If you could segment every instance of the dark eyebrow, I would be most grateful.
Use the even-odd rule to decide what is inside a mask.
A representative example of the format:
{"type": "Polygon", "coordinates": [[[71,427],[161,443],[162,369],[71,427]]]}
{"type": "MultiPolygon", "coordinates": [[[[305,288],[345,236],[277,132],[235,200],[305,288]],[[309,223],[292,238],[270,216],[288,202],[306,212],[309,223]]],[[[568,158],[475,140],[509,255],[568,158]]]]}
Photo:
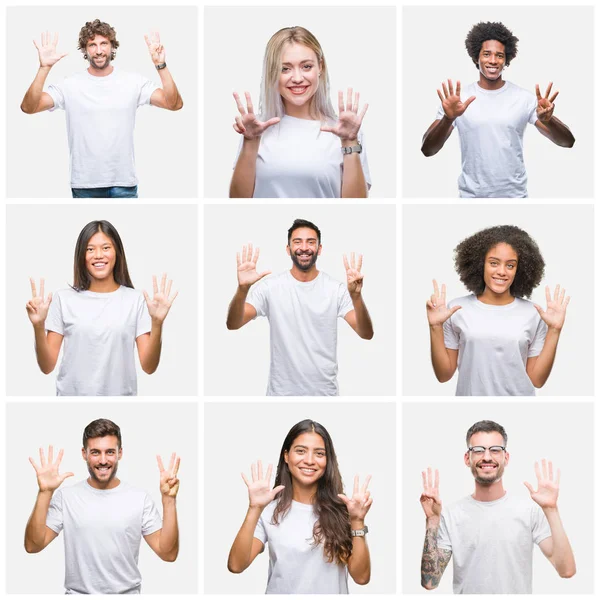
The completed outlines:
{"type": "MultiPolygon", "coordinates": [[[[299,448],[308,450],[308,447],[303,445],[297,444],[299,445],[295,445],[294,448],[299,448]]],[[[314,450],[320,450],[325,451],[325,448],[314,448],[314,450]]]]}
{"type": "MultiPolygon", "coordinates": [[[[494,257],[491,256],[487,258],[490,260],[494,260],[502,262],[501,261],[501,259],[494,257]]],[[[504,262],[518,262],[518,259],[509,259],[504,262]]]]}
{"type": "MultiPolygon", "coordinates": [[[[315,241],[318,239],[315,237],[309,237],[311,238],[306,238],[307,241],[315,241]]],[[[293,238],[292,241],[302,241],[303,238],[297,237],[295,238],[293,238]]]]}

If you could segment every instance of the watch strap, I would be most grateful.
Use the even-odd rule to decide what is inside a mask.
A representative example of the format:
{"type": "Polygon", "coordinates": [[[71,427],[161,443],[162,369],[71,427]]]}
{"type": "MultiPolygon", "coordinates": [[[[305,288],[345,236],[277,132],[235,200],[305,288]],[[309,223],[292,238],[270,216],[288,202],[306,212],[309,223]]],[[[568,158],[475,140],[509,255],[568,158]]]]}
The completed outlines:
{"type": "Polygon", "coordinates": [[[369,530],[367,526],[365,524],[364,528],[357,530],[351,530],[351,536],[354,537],[363,537],[367,534],[369,530]]]}
{"type": "Polygon", "coordinates": [[[345,155],[349,154],[356,153],[360,154],[362,151],[362,144],[358,144],[354,146],[346,146],[342,147],[342,153],[345,155]]]}
{"type": "Polygon", "coordinates": [[[162,70],[162,69],[166,68],[167,65],[166,62],[165,62],[155,65],[155,66],[157,70],[162,70]]]}

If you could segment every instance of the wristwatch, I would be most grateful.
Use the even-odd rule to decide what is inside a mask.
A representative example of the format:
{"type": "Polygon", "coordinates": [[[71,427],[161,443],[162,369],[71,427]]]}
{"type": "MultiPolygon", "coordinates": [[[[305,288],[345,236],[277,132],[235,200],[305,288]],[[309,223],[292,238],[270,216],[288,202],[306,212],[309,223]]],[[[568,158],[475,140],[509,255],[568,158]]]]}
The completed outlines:
{"type": "Polygon", "coordinates": [[[161,70],[165,68],[166,68],[167,65],[165,61],[164,63],[160,63],[156,65],[155,66],[157,70],[161,70]]]}
{"type": "Polygon", "coordinates": [[[369,530],[367,526],[365,524],[364,528],[357,530],[351,530],[351,536],[354,537],[363,537],[367,534],[369,530]]]}
{"type": "Polygon", "coordinates": [[[345,155],[349,154],[356,153],[360,154],[362,151],[362,145],[360,144],[355,145],[357,146],[352,146],[342,147],[342,153],[345,155]]]}

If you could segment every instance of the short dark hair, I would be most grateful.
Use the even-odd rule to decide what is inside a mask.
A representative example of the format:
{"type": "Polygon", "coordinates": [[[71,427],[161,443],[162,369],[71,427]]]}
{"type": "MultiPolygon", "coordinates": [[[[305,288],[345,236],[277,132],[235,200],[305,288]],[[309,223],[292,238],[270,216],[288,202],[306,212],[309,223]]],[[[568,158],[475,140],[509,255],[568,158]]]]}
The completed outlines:
{"type": "Polygon", "coordinates": [[[292,234],[296,229],[304,227],[312,229],[316,232],[317,236],[318,244],[321,245],[321,233],[318,227],[313,223],[307,220],[301,219],[295,219],[292,225],[288,231],[288,246],[291,241],[292,234]]]}
{"type": "Polygon", "coordinates": [[[465,40],[465,46],[470,57],[473,61],[475,65],[479,68],[479,55],[484,42],[490,40],[495,40],[503,44],[505,48],[505,63],[507,67],[516,56],[518,51],[517,44],[519,40],[502,22],[478,22],[469,32],[465,40]]]}
{"type": "Polygon", "coordinates": [[[466,437],[466,442],[469,447],[470,439],[474,434],[481,432],[488,433],[493,432],[497,432],[502,435],[505,448],[507,445],[507,435],[504,427],[493,421],[489,420],[483,420],[477,422],[471,426],[467,432],[466,437]]]}
{"type": "Polygon", "coordinates": [[[97,35],[100,35],[107,38],[111,43],[112,52],[111,53],[111,60],[114,60],[116,56],[116,51],[120,44],[116,38],[116,30],[108,24],[97,19],[91,22],[86,22],[84,26],[80,30],[78,42],[78,49],[82,51],[84,59],[88,61],[88,57],[86,49],[88,41],[92,39],[97,35]]]}
{"type": "Polygon", "coordinates": [[[521,298],[530,296],[535,288],[540,284],[544,274],[545,263],[537,244],[527,232],[515,226],[508,225],[490,227],[480,231],[461,241],[455,249],[455,268],[461,281],[469,291],[476,295],[481,295],[485,289],[484,275],[485,257],[490,249],[501,243],[505,243],[511,246],[518,256],[517,271],[509,292],[514,296],[521,298]]]}
{"type": "Polygon", "coordinates": [[[89,439],[109,436],[116,436],[118,440],[118,447],[121,448],[122,444],[121,432],[119,426],[110,420],[101,418],[93,421],[86,426],[83,433],[83,447],[87,449],[87,442],[89,439]]]}

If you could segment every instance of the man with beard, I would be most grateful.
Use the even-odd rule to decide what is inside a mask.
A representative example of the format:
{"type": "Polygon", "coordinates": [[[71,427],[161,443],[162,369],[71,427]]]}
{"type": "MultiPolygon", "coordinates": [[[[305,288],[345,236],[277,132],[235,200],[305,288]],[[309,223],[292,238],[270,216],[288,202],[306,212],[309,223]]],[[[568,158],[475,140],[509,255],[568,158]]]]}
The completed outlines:
{"type": "Polygon", "coordinates": [[[117,477],[118,463],[122,456],[121,432],[116,424],[106,419],[99,419],[90,423],[84,430],[82,456],[87,465],[89,478],[70,487],[58,489],[62,482],[74,473],[58,473],[63,454],[62,448],[55,462],[51,445],[48,450],[48,460],[40,447],[40,465],[29,459],[36,472],[39,489],[35,505],[25,530],[25,548],[28,553],[39,553],[65,529],[65,586],[67,594],[107,594],[140,593],[141,575],[137,565],[141,536],[163,561],[174,562],[179,549],[176,498],[179,487],[177,475],[180,460],[172,453],[169,469],[165,469],[161,458],[157,455],[163,511],[162,519],[153,501],[147,493],[120,481],[117,477]]]}
{"type": "Polygon", "coordinates": [[[312,222],[297,218],[288,231],[287,252],[293,262],[291,270],[265,279],[257,285],[252,286],[271,272],[258,273],[256,267],[260,249],[244,245],[241,256],[237,254],[238,288],[230,304],[227,319],[227,327],[231,330],[239,329],[257,316],[267,316],[270,325],[271,359],[267,395],[280,396],[325,396],[338,395],[337,372],[337,318],[344,318],[362,339],[370,339],[374,336],[370,317],[362,297],[363,276],[361,272],[362,254],[356,262],[353,252],[349,260],[344,256],[348,287],[317,270],[316,261],[322,250],[320,229],[312,222]]]}
{"type": "Polygon", "coordinates": [[[41,44],[33,41],[38,51],[40,65],[37,75],[25,95],[21,105],[23,112],[29,114],[58,109],[65,109],[70,156],[72,196],[79,198],[114,198],[137,197],[137,179],[135,170],[133,136],[137,108],[146,104],[174,111],[182,108],[183,102],[165,61],[166,56],[157,31],[145,37],[151,58],[159,74],[162,87],[140,75],[119,71],[112,64],[119,46],[115,30],[108,24],[97,20],[85,24],[80,31],[78,48],[89,63],[87,70],[66,78],[59,84],[51,84],[44,93],[43,87],[51,68],[67,54],[57,52],[58,34],[42,33],[41,44]]]}
{"type": "Polygon", "coordinates": [[[475,493],[458,501],[443,511],[439,491],[439,477],[436,469],[434,478],[430,469],[422,473],[424,489],[420,499],[426,518],[426,533],[421,566],[421,585],[428,590],[436,588],[451,557],[454,561],[453,593],[508,594],[532,593],[532,562],[533,544],[537,544],[561,577],[568,578],[574,576],[576,570],[574,556],[560,518],[557,505],[559,489],[560,471],[554,476],[552,463],[542,459],[541,469],[536,461],[537,491],[531,484],[524,482],[531,496],[531,500],[508,494],[503,488],[502,477],[510,456],[506,450],[507,436],[503,427],[492,421],[479,421],[468,430],[466,438],[468,449],[464,456],[465,465],[470,468],[475,480],[475,493]]]}

